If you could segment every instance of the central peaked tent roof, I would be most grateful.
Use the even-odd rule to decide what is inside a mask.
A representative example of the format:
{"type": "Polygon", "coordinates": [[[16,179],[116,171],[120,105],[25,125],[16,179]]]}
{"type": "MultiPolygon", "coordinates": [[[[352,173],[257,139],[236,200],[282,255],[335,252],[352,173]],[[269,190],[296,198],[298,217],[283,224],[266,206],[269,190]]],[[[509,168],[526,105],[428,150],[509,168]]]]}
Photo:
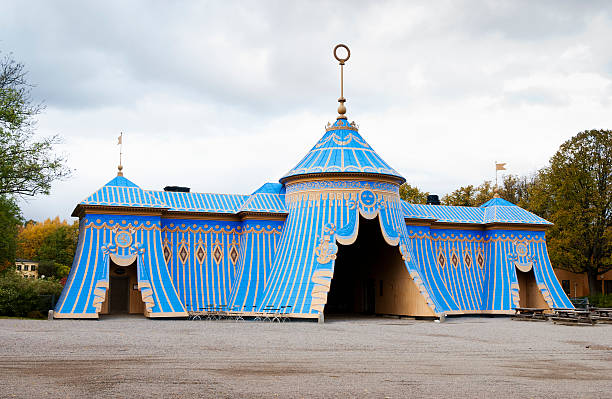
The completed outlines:
{"type": "Polygon", "coordinates": [[[326,133],[298,164],[280,179],[281,183],[294,176],[324,173],[362,173],[392,176],[404,183],[405,179],[382,159],[360,135],[354,123],[350,123],[344,118],[338,118],[334,124],[328,127],[326,133]]]}

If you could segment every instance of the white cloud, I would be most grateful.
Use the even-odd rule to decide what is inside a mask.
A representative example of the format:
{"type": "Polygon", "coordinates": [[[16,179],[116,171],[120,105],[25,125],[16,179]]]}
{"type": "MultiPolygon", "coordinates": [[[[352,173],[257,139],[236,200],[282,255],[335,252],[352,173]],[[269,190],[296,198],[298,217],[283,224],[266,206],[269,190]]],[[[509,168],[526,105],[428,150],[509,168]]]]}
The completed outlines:
{"type": "Polygon", "coordinates": [[[125,132],[125,175],[146,189],[159,189],[168,184],[186,185],[197,191],[249,193],[267,181],[275,181],[298,162],[323,133],[323,124],[335,118],[339,71],[330,51],[337,42],[346,42],[353,52],[345,70],[345,93],[349,117],[359,122],[363,135],[388,163],[421,189],[443,194],[465,184],[478,184],[493,177],[493,162],[508,162],[508,173],[527,174],[545,165],[561,143],[581,130],[612,127],[612,59],[607,38],[612,37],[611,6],[606,2],[325,2],[290,3],[274,1],[215,3],[115,2],[94,3],[64,2],[15,3],[4,5],[0,18],[0,49],[25,63],[36,86],[33,93],[48,105],[38,124],[39,134],[61,134],[67,142],[62,147],[76,171],[72,180],[55,184],[52,196],[33,199],[22,207],[27,218],[66,217],[78,201],[112,178],[116,171],[117,158],[116,135],[125,132]]]}

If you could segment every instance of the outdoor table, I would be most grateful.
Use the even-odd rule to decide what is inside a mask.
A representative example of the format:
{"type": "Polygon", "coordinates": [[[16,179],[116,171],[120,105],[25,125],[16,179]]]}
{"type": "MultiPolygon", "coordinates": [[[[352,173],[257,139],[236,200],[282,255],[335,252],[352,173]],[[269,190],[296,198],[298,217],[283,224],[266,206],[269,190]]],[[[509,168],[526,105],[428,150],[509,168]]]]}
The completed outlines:
{"type": "Polygon", "coordinates": [[[612,308],[594,308],[591,310],[592,314],[592,318],[596,320],[599,324],[600,323],[612,324],[612,308]]]}
{"type": "Polygon", "coordinates": [[[560,308],[554,308],[555,314],[551,318],[556,324],[579,325],[595,325],[595,320],[592,316],[591,311],[587,310],[583,310],[560,308]]]}
{"type": "Polygon", "coordinates": [[[531,321],[546,321],[548,316],[544,313],[548,308],[530,308],[519,307],[515,308],[514,307],[515,313],[513,317],[514,320],[531,321]]]}

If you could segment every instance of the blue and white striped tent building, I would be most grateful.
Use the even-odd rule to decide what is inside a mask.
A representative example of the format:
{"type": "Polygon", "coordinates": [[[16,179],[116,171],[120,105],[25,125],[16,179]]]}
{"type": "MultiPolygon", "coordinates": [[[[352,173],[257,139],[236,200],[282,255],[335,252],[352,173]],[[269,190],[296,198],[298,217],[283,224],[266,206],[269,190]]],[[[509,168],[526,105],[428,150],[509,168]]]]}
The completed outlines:
{"type": "Polygon", "coordinates": [[[318,318],[325,313],[367,313],[438,317],[444,314],[510,313],[514,307],[573,307],[556,279],[547,252],[545,232],[551,223],[498,197],[478,207],[409,204],[399,198],[399,186],[406,180],[372,149],[343,112],[304,158],[276,183],[267,183],[250,195],[216,194],[144,190],[126,178],[121,173],[77,205],[73,215],[80,218],[79,242],[69,278],[54,313],[56,318],[98,318],[100,314],[126,311],[141,313],[148,317],[182,317],[193,311],[224,308],[249,315],[279,309],[297,318],[318,318]]]}

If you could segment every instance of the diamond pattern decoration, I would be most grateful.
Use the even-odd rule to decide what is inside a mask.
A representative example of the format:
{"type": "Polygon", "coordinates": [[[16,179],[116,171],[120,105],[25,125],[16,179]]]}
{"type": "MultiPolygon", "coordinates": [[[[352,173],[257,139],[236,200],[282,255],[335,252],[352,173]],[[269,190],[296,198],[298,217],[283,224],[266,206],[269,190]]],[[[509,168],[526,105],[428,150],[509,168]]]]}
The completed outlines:
{"type": "Polygon", "coordinates": [[[464,262],[468,269],[471,269],[472,263],[473,263],[471,253],[469,249],[470,248],[466,248],[464,254],[464,262]]]}
{"type": "Polygon", "coordinates": [[[169,264],[172,256],[172,252],[167,240],[164,243],[163,250],[163,254],[166,264],[169,264]]]}
{"type": "Polygon", "coordinates": [[[453,248],[451,255],[451,262],[455,268],[457,268],[459,264],[460,260],[456,248],[453,248]]]}
{"type": "Polygon", "coordinates": [[[182,263],[186,263],[189,256],[189,252],[187,249],[186,245],[183,243],[180,248],[179,253],[179,257],[182,263]]]}
{"type": "Polygon", "coordinates": [[[237,262],[239,254],[237,249],[235,245],[232,245],[230,252],[230,258],[234,264],[237,262]]]}
{"type": "Polygon", "coordinates": [[[443,248],[440,246],[438,251],[438,255],[437,260],[439,266],[443,268],[446,266],[446,259],[443,248]]]}
{"type": "Polygon", "coordinates": [[[221,246],[218,241],[215,245],[213,252],[213,256],[216,262],[219,263],[222,261],[223,256],[223,252],[221,248],[221,246]]]}
{"type": "Polygon", "coordinates": [[[201,263],[203,263],[206,258],[206,251],[201,244],[197,247],[196,252],[196,256],[197,260],[201,263]]]}
{"type": "Polygon", "coordinates": [[[482,269],[484,266],[485,260],[482,248],[478,248],[477,254],[476,257],[476,261],[480,268],[482,269]]]}

